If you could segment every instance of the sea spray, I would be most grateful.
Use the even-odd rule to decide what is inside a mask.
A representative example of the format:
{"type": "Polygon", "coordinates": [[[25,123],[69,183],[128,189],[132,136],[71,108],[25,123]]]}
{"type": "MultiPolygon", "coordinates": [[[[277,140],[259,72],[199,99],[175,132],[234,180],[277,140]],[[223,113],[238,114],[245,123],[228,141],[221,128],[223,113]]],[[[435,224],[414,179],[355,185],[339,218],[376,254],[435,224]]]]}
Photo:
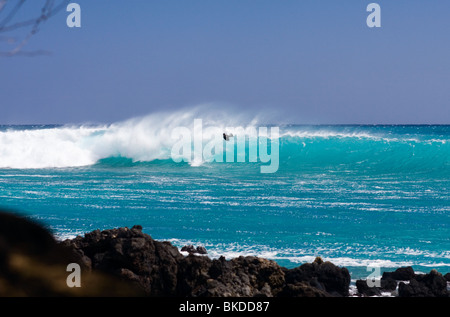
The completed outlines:
{"type": "MultiPolygon", "coordinates": [[[[205,125],[217,127],[222,130],[233,121],[231,115],[226,115],[212,111],[207,112],[201,106],[187,111],[161,112],[108,125],[76,125],[58,126],[50,128],[45,126],[25,126],[19,130],[6,126],[0,127],[0,168],[52,168],[88,166],[96,163],[100,160],[115,157],[129,158],[134,162],[149,162],[155,160],[165,160],[171,158],[171,150],[175,142],[171,137],[173,130],[180,126],[191,127],[195,118],[202,118],[205,125]]],[[[242,126],[243,119],[234,119],[235,127],[242,126]]],[[[254,118],[247,121],[254,125],[254,118]]],[[[244,127],[250,126],[246,123],[244,127]]]]}

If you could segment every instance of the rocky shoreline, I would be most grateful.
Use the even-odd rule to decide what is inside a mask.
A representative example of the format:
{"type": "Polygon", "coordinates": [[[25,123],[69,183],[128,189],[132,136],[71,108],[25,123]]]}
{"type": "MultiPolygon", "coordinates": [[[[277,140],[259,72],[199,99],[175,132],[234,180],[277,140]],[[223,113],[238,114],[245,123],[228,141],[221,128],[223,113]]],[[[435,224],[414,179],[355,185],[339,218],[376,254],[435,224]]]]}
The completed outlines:
{"type": "Polygon", "coordinates": [[[300,267],[289,270],[279,266],[276,262],[258,257],[240,257],[228,260],[223,257],[216,259],[211,259],[206,256],[198,256],[191,253],[186,256],[182,255],[176,247],[167,242],[156,241],[142,231],[141,226],[135,226],[130,229],[126,228],[111,229],[102,231],[98,230],[88,233],[83,237],[67,240],[62,243],[68,248],[72,248],[80,256],[80,261],[87,270],[98,270],[112,274],[135,284],[150,296],[205,297],[282,297],[306,296],[311,297],[348,296],[348,288],[350,281],[350,276],[347,269],[338,267],[329,262],[323,262],[319,258],[313,263],[305,264],[300,267]]]}
{"type": "MultiPolygon", "coordinates": [[[[97,230],[80,237],[62,242],[66,246],[74,249],[79,255],[82,262],[88,270],[101,270],[130,281],[142,288],[148,296],[216,297],[349,297],[350,275],[348,270],[337,266],[330,262],[325,262],[319,257],[311,263],[307,263],[292,269],[281,267],[274,261],[251,256],[234,258],[228,261],[224,257],[215,260],[203,255],[208,251],[203,247],[186,246],[180,249],[188,255],[182,255],[176,247],[167,242],[156,241],[142,231],[141,226],[135,226],[130,229],[122,228],[101,231],[97,230]]],[[[384,272],[379,287],[369,287],[366,280],[356,280],[357,296],[381,296],[386,293],[391,296],[408,297],[448,297],[447,283],[450,279],[450,272],[444,276],[435,270],[427,274],[416,274],[411,267],[404,267],[391,272],[384,272]]]]}
{"type": "Polygon", "coordinates": [[[443,275],[434,270],[427,274],[416,274],[411,267],[400,268],[393,272],[384,272],[379,287],[369,287],[364,279],[356,281],[357,294],[350,294],[350,275],[348,270],[317,258],[312,262],[290,269],[279,266],[276,262],[262,258],[250,256],[243,256],[228,260],[223,257],[212,259],[204,255],[208,251],[202,247],[187,246],[182,252],[169,242],[156,241],[149,235],[142,232],[142,226],[125,227],[87,233],[70,240],[56,241],[51,234],[40,226],[27,220],[0,212],[0,296],[135,296],[168,297],[335,297],[362,296],[381,296],[387,293],[393,296],[404,297],[449,297],[447,285],[450,279],[450,274],[443,275]],[[68,288],[66,281],[68,274],[67,267],[68,263],[79,263],[82,274],[82,287],[68,288]]]}

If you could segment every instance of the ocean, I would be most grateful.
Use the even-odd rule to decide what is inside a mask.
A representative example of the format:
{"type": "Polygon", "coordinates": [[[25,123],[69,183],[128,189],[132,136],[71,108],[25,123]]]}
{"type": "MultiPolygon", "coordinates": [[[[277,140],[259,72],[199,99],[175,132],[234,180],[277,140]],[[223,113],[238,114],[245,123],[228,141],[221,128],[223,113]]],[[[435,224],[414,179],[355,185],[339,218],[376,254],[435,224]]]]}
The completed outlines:
{"type": "MultiPolygon", "coordinates": [[[[206,246],[210,258],[252,255],[268,258],[290,268],[312,261],[317,256],[349,269],[353,279],[367,277],[372,271],[367,268],[373,266],[390,271],[402,266],[412,266],[417,272],[428,272],[433,268],[443,273],[450,271],[450,125],[279,125],[279,159],[277,171],[263,174],[260,167],[268,163],[246,161],[248,147],[234,149],[235,158],[242,154],[245,160],[223,161],[177,162],[170,155],[175,141],[171,133],[176,126],[191,127],[197,114],[154,114],[113,124],[0,126],[0,206],[39,221],[51,230],[58,239],[72,238],[94,230],[139,225],[155,239],[168,241],[180,248],[187,244],[206,246]]],[[[226,127],[260,127],[256,120],[244,123],[235,118],[219,118],[203,118],[203,124],[235,131],[226,127]]]]}

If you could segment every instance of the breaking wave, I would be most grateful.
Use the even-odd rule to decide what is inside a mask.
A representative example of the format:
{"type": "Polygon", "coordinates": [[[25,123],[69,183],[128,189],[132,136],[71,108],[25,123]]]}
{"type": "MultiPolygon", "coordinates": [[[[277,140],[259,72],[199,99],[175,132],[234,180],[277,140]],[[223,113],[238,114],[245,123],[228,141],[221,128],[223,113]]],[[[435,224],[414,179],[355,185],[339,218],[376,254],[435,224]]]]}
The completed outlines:
{"type": "MultiPolygon", "coordinates": [[[[177,127],[185,127],[192,131],[192,138],[198,137],[194,127],[194,119],[202,119],[203,131],[210,127],[216,128],[216,132],[250,131],[247,138],[257,137],[259,124],[257,119],[233,115],[226,112],[219,113],[198,108],[192,110],[150,114],[146,116],[108,125],[22,126],[0,126],[0,168],[12,168],[21,169],[77,167],[98,164],[126,165],[144,162],[171,160],[171,149],[177,140],[172,134],[177,127]]],[[[384,171],[435,171],[449,173],[450,142],[450,126],[313,126],[281,125],[280,130],[280,169],[289,170],[314,167],[338,169],[384,171]]],[[[200,136],[203,145],[212,137],[204,134],[200,136]]]]}

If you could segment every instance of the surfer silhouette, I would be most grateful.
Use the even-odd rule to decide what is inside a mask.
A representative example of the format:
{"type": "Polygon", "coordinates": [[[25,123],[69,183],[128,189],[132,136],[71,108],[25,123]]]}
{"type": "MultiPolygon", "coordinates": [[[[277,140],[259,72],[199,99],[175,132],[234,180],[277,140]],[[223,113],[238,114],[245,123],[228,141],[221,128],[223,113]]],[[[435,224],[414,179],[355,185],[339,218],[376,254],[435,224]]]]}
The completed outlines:
{"type": "Polygon", "coordinates": [[[225,141],[229,141],[229,138],[233,136],[234,135],[230,133],[230,134],[223,133],[223,137],[225,141]]]}

